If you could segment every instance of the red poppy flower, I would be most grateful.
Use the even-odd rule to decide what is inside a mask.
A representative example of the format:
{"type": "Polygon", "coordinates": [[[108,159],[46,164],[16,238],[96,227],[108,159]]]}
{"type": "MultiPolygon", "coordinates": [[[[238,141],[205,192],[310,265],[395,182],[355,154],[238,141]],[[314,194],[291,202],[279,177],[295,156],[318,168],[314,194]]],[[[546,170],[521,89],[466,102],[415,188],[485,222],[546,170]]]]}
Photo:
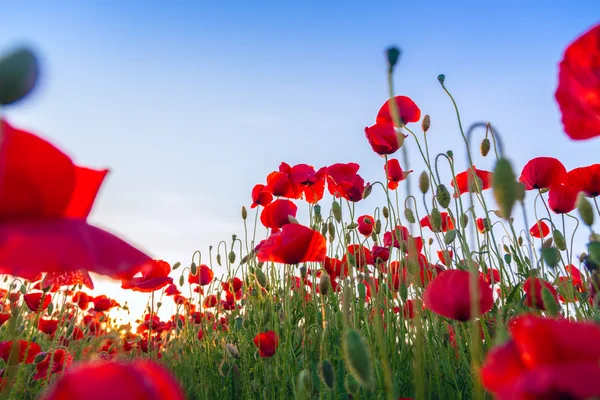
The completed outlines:
{"type": "Polygon", "coordinates": [[[403,317],[406,319],[413,319],[415,315],[414,314],[414,301],[409,299],[404,303],[403,308],[403,317]]]}
{"type": "Polygon", "coordinates": [[[552,185],[549,192],[548,203],[549,208],[555,213],[560,214],[568,213],[575,209],[578,193],[578,189],[566,183],[558,183],[552,185]]]}
{"type": "Polygon", "coordinates": [[[419,254],[423,248],[423,239],[420,237],[412,237],[409,233],[407,228],[403,226],[397,226],[393,231],[384,233],[384,246],[388,247],[394,247],[403,250],[406,254],[408,251],[408,243],[409,239],[413,240],[416,247],[416,250],[419,254]]]}
{"type": "Polygon", "coordinates": [[[516,379],[527,370],[520,357],[516,343],[510,340],[504,344],[496,347],[488,353],[485,364],[481,370],[482,384],[489,390],[496,393],[504,389],[507,382],[510,382],[516,379]]]}
{"type": "Polygon", "coordinates": [[[34,362],[35,356],[42,351],[41,347],[36,342],[28,342],[24,340],[18,340],[16,341],[6,341],[0,342],[0,358],[8,363],[17,364],[21,363],[30,364],[34,362]],[[10,354],[14,354],[12,358],[10,354]]]}
{"type": "Polygon", "coordinates": [[[177,380],[163,367],[156,363],[149,361],[136,361],[132,362],[114,361],[100,361],[96,362],[84,363],[68,369],[65,373],[48,392],[43,395],[42,400],[59,400],[74,399],[103,400],[107,398],[114,400],[184,400],[185,396],[177,380]]]}
{"type": "Polygon", "coordinates": [[[362,215],[364,216],[360,216],[357,220],[358,226],[358,231],[362,234],[366,236],[370,236],[373,231],[375,222],[373,217],[369,215],[362,215]]]}
{"type": "MultiPolygon", "coordinates": [[[[441,231],[444,232],[455,229],[454,222],[453,218],[446,212],[441,212],[441,231]]],[[[420,220],[420,225],[423,227],[427,227],[434,232],[439,231],[432,226],[431,216],[428,215],[420,220]]]]}
{"type": "Polygon", "coordinates": [[[315,172],[314,167],[306,164],[299,164],[289,168],[289,177],[292,184],[297,185],[296,188],[303,194],[305,199],[308,203],[313,204],[321,200],[323,197],[325,186],[325,181],[327,174],[327,168],[323,167],[315,172]]]}
{"type": "Polygon", "coordinates": [[[206,308],[211,308],[217,306],[217,305],[219,302],[218,297],[217,299],[216,295],[207,295],[204,299],[203,306],[206,308]]]}
{"type": "Polygon", "coordinates": [[[569,273],[573,280],[573,284],[577,286],[583,286],[583,282],[581,273],[579,269],[574,265],[570,264],[565,266],[565,270],[569,273]]]}
{"type": "Polygon", "coordinates": [[[83,292],[79,291],[77,292],[76,292],[72,298],[72,301],[78,305],[81,310],[87,310],[89,303],[92,299],[90,296],[83,292]]]}
{"type": "Polygon", "coordinates": [[[389,159],[384,168],[388,182],[388,187],[391,191],[397,189],[399,183],[407,178],[407,176],[414,170],[406,171],[408,172],[403,171],[397,159],[389,159]]]}
{"type": "MultiPolygon", "coordinates": [[[[436,313],[442,316],[461,321],[468,321],[471,317],[471,311],[470,274],[468,271],[456,270],[447,270],[438,274],[425,289],[423,296],[423,300],[426,307],[436,313]]],[[[478,275],[479,282],[478,286],[479,316],[491,310],[493,303],[493,293],[491,287],[478,275]]]]}
{"type": "Polygon", "coordinates": [[[75,270],[71,271],[63,271],[51,272],[45,275],[41,283],[42,287],[47,287],[54,286],[58,287],[79,285],[80,284],[92,289],[94,288],[93,282],[89,274],[86,270],[75,270]]]}
{"type": "MultiPolygon", "coordinates": [[[[413,122],[417,122],[420,120],[421,112],[417,105],[407,96],[395,96],[392,101],[396,102],[400,120],[403,125],[413,122]]],[[[393,122],[392,116],[390,110],[389,100],[383,104],[378,113],[376,119],[376,123],[388,123],[392,124],[393,122]]]]}
{"type": "Polygon", "coordinates": [[[373,246],[372,251],[372,256],[375,263],[376,264],[381,263],[385,263],[389,260],[390,256],[390,249],[386,247],[378,246],[373,246]]]}
{"type": "Polygon", "coordinates": [[[290,216],[294,218],[296,217],[297,207],[294,203],[286,199],[278,199],[265,207],[262,211],[260,218],[263,225],[268,228],[278,229],[290,223],[290,216]]]}
{"type": "Polygon", "coordinates": [[[452,249],[448,249],[450,250],[438,250],[437,253],[439,261],[443,264],[447,266],[449,266],[451,263],[453,257],[453,253],[452,249]]]}
{"type": "Polygon", "coordinates": [[[73,358],[71,354],[64,348],[59,348],[49,353],[48,352],[44,359],[36,364],[36,373],[33,377],[34,380],[45,379],[48,374],[48,370],[50,367],[51,359],[52,361],[52,365],[51,374],[61,373],[67,368],[71,365],[73,358]]]}
{"type": "Polygon", "coordinates": [[[284,172],[278,171],[274,171],[267,176],[267,181],[266,190],[270,192],[273,196],[290,198],[294,198],[294,199],[299,197],[299,190],[296,190],[290,179],[289,174],[284,172]]]}
{"type": "Polygon", "coordinates": [[[38,329],[42,332],[49,335],[54,335],[54,334],[58,328],[58,325],[59,321],[57,320],[49,320],[42,318],[40,318],[38,322],[38,329]]]}
{"type": "Polygon", "coordinates": [[[541,310],[545,310],[546,309],[543,301],[542,294],[543,287],[546,287],[551,293],[554,298],[557,299],[557,295],[556,291],[552,285],[548,282],[542,279],[538,278],[528,278],[525,282],[523,288],[525,292],[526,296],[525,304],[529,307],[535,307],[541,310]],[[532,290],[532,285],[534,285],[534,290],[532,290]]]}
{"type": "Polygon", "coordinates": [[[243,281],[239,278],[238,277],[234,277],[229,280],[230,281],[224,282],[222,283],[222,287],[225,292],[232,293],[237,293],[241,291],[243,285],[243,281]]]}
{"type": "Polygon", "coordinates": [[[257,184],[252,190],[252,203],[251,208],[255,208],[260,205],[264,207],[272,202],[274,196],[268,190],[265,185],[257,184]]]}
{"type": "Polygon", "coordinates": [[[595,197],[600,195],[600,164],[596,164],[584,167],[576,168],[567,173],[567,180],[569,184],[577,189],[577,191],[583,191],[589,197],[595,197]]]}
{"type": "Polygon", "coordinates": [[[0,327],[7,321],[10,319],[11,315],[12,314],[6,313],[0,313],[0,327]]]}
{"type": "Polygon", "coordinates": [[[259,356],[267,358],[273,356],[275,353],[279,343],[278,337],[274,331],[268,331],[257,334],[253,341],[259,350],[259,356]]]}
{"type": "Polygon", "coordinates": [[[94,302],[94,310],[98,312],[104,312],[109,310],[114,307],[119,307],[120,305],[113,299],[111,299],[104,295],[100,295],[92,299],[93,304],[94,302]]]}
{"type": "Polygon", "coordinates": [[[389,123],[378,123],[370,127],[365,128],[365,134],[374,152],[380,155],[389,155],[394,153],[402,146],[404,139],[404,135],[396,130],[393,124],[389,123]]]}
{"type": "Polygon", "coordinates": [[[489,284],[492,284],[492,277],[493,279],[493,283],[496,284],[500,282],[500,274],[498,270],[494,268],[488,268],[488,270],[485,274],[481,274],[485,282],[489,284]]]}
{"type": "Polygon", "coordinates": [[[0,237],[2,241],[0,248],[0,273],[20,276],[26,279],[32,279],[43,272],[55,272],[85,270],[119,279],[132,277],[140,270],[141,266],[151,260],[147,255],[110,233],[79,219],[53,219],[37,221],[33,220],[13,221],[0,224],[0,237]]]}
{"type": "Polygon", "coordinates": [[[561,111],[564,130],[571,139],[578,140],[588,139],[600,135],[600,24],[592,28],[569,45],[565,51],[563,59],[559,66],[559,81],[555,96],[561,111]]]}
{"type": "Polygon", "coordinates": [[[173,296],[181,294],[181,293],[175,284],[169,284],[166,288],[164,292],[166,296],[173,296]]]}
{"type": "Polygon", "coordinates": [[[482,234],[488,231],[488,227],[489,221],[486,222],[486,219],[482,218],[477,218],[476,221],[477,230],[482,234]]]}
{"type": "Polygon", "coordinates": [[[344,276],[344,277],[348,275],[348,268],[347,264],[342,263],[342,261],[338,259],[334,258],[326,257],[324,262],[323,267],[327,272],[330,276],[332,281],[336,279],[336,278],[340,276],[344,276]]]}
{"type": "Polygon", "coordinates": [[[363,196],[365,186],[363,178],[358,175],[357,173],[360,167],[357,163],[349,163],[345,164],[341,163],[330,165],[327,170],[327,182],[329,192],[337,198],[341,197],[354,202],[360,201],[363,196]]]}
{"type": "Polygon", "coordinates": [[[539,221],[533,225],[530,229],[529,231],[532,236],[536,238],[545,238],[550,232],[548,225],[543,221],[539,221]]]}
{"type": "Polygon", "coordinates": [[[52,300],[52,296],[48,294],[45,294],[41,292],[35,293],[29,293],[24,295],[24,300],[28,307],[32,312],[40,312],[47,309],[52,300]]]}
{"type": "Polygon", "coordinates": [[[132,289],[133,291],[146,292],[152,292],[160,289],[170,284],[173,282],[173,278],[167,276],[171,270],[169,263],[161,260],[154,260],[147,264],[142,268],[141,277],[135,277],[129,280],[122,280],[122,289],[132,289]]]}
{"type": "Polygon", "coordinates": [[[454,180],[449,184],[455,189],[454,196],[455,197],[468,192],[477,192],[477,189],[484,190],[491,188],[491,183],[493,174],[492,172],[478,169],[474,166],[473,166],[467,170],[456,175],[456,186],[454,180]],[[477,179],[477,183],[472,172],[474,171],[477,179]]]}
{"type": "Polygon", "coordinates": [[[209,285],[212,281],[214,277],[214,273],[210,267],[204,264],[200,264],[202,265],[198,266],[197,273],[198,274],[194,275],[190,272],[188,279],[189,284],[198,284],[202,286],[209,285]]]}
{"type": "Polygon", "coordinates": [[[347,253],[354,257],[356,269],[362,270],[366,265],[373,265],[373,258],[371,253],[369,249],[361,245],[358,244],[348,245],[347,251],[346,255],[345,253],[342,259],[342,263],[347,265],[347,253]]]}
{"type": "Polygon", "coordinates": [[[326,240],[321,233],[299,224],[288,224],[283,227],[281,231],[273,234],[268,238],[260,243],[257,256],[259,261],[265,262],[269,261],[287,264],[295,264],[312,261],[321,262],[325,260],[326,252],[326,240]]]}
{"type": "Polygon", "coordinates": [[[519,180],[524,183],[526,190],[549,188],[555,183],[562,183],[565,179],[567,175],[566,167],[557,159],[550,157],[538,157],[530,160],[524,167],[521,173],[519,180]]]}

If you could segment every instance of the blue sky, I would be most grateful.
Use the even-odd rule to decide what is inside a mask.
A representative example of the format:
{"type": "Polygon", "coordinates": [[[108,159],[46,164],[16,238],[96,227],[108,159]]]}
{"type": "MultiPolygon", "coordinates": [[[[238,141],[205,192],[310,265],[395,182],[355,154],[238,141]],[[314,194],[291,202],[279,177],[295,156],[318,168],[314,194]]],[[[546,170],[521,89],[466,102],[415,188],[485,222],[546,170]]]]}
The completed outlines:
{"type": "MultiPolygon", "coordinates": [[[[33,44],[43,58],[43,75],[39,91],[24,104],[5,112],[12,121],[52,139],[82,164],[113,169],[95,207],[93,220],[137,243],[157,257],[188,263],[192,252],[241,232],[240,207],[250,202],[250,189],[283,161],[319,166],[348,161],[360,162],[366,180],[382,179],[382,160],[371,151],[363,132],[387,97],[383,50],[394,43],[404,52],[396,76],[396,93],[410,96],[431,119],[430,143],[433,153],[454,149],[460,164],[463,152],[452,106],[435,79],[442,72],[460,107],[465,124],[480,120],[491,121],[502,133],[507,151],[519,170],[529,158],[540,155],[557,156],[570,168],[597,162],[598,141],[570,142],[563,132],[553,94],[556,87],[557,64],[566,45],[599,20],[599,1],[496,2],[458,1],[403,2],[399,1],[214,2],[112,1],[99,2],[61,1],[22,1],[3,4],[0,51],[22,42],[33,44]]],[[[414,143],[409,142],[413,170],[422,170],[414,143]]],[[[477,159],[477,167],[491,170],[493,161],[477,159]]]]}

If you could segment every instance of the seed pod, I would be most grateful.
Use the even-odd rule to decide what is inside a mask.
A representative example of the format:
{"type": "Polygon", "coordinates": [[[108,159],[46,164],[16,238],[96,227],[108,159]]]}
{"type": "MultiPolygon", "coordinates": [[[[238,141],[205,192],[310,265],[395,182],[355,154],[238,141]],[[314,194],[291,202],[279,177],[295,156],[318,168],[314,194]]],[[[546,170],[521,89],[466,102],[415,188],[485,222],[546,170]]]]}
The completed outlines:
{"type": "Polygon", "coordinates": [[[591,205],[589,201],[585,197],[584,193],[580,192],[578,196],[577,203],[577,209],[580,215],[582,220],[587,226],[591,227],[594,222],[594,213],[591,205]]]}
{"type": "Polygon", "coordinates": [[[319,365],[319,375],[322,381],[326,384],[329,389],[333,389],[335,378],[335,373],[332,363],[327,360],[323,360],[319,365]]]}
{"type": "Polygon", "coordinates": [[[444,243],[447,245],[449,245],[455,240],[456,236],[456,230],[449,230],[445,233],[444,238],[444,243]]]}
{"type": "Polygon", "coordinates": [[[559,250],[564,251],[566,248],[566,242],[564,237],[560,231],[556,229],[552,231],[552,236],[554,240],[554,242],[556,246],[559,250]]]}
{"type": "Polygon", "coordinates": [[[382,209],[382,214],[384,217],[384,218],[388,219],[389,217],[389,209],[385,205],[382,209]]]}
{"type": "Polygon", "coordinates": [[[440,212],[437,208],[433,208],[429,217],[430,223],[431,223],[431,227],[434,232],[438,232],[441,230],[442,224],[442,220],[440,212]]]}
{"type": "Polygon", "coordinates": [[[426,194],[428,192],[430,185],[429,176],[426,171],[423,171],[419,177],[419,188],[422,194],[426,194]]]}
{"type": "Polygon", "coordinates": [[[375,380],[371,358],[366,344],[359,333],[353,329],[348,329],[345,334],[343,344],[344,359],[345,359],[348,369],[360,385],[367,390],[372,390],[375,384],[375,380]]]}
{"type": "Polygon", "coordinates": [[[490,146],[490,141],[486,136],[481,143],[480,147],[480,151],[482,156],[485,157],[487,156],[490,150],[491,144],[490,146]]]}
{"type": "Polygon", "coordinates": [[[552,294],[548,288],[544,286],[542,289],[542,297],[543,303],[547,313],[552,317],[556,317],[559,313],[559,306],[556,299],[552,294]]]}
{"type": "Polygon", "coordinates": [[[517,189],[516,178],[511,164],[507,159],[501,158],[497,162],[493,172],[492,183],[493,192],[495,199],[499,206],[504,219],[509,220],[511,216],[513,206],[517,198],[517,189]]]}
{"type": "Polygon", "coordinates": [[[319,293],[324,296],[326,296],[329,292],[329,290],[331,286],[331,282],[330,277],[328,273],[322,273],[319,284],[319,293]]]}
{"type": "Polygon", "coordinates": [[[468,224],[469,218],[467,214],[461,214],[460,218],[459,219],[461,226],[464,229],[468,224]]]}
{"type": "Polygon", "coordinates": [[[332,212],[335,219],[338,223],[341,223],[342,219],[342,210],[340,204],[334,201],[332,204],[332,212]]]}
{"type": "Polygon", "coordinates": [[[423,132],[425,133],[429,130],[430,126],[430,116],[427,114],[426,114],[423,119],[421,124],[423,132]]]}
{"type": "Polygon", "coordinates": [[[236,254],[232,251],[230,251],[228,257],[228,259],[231,264],[235,263],[236,258],[236,254]]]}
{"type": "Polygon", "coordinates": [[[392,72],[398,61],[401,55],[401,50],[398,48],[394,46],[391,47],[387,48],[385,53],[388,64],[388,69],[391,73],[392,72]]]}
{"type": "Polygon", "coordinates": [[[451,199],[450,194],[447,189],[445,185],[441,184],[437,186],[436,199],[439,205],[443,208],[448,208],[451,199]]]}
{"type": "Polygon", "coordinates": [[[405,217],[409,223],[414,223],[416,222],[414,214],[412,210],[408,208],[406,208],[404,212],[405,217]]]}
{"type": "Polygon", "coordinates": [[[34,88],[38,80],[39,74],[39,64],[35,55],[30,49],[24,48],[20,48],[14,50],[0,59],[0,105],[7,105],[12,104],[20,100],[29,94],[34,88]]]}

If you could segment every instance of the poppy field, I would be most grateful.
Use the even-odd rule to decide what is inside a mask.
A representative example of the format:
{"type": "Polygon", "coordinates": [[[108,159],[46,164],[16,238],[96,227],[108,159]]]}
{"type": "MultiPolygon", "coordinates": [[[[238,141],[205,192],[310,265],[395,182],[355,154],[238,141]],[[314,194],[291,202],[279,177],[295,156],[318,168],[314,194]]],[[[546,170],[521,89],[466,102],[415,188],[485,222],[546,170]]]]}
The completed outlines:
{"type": "MultiPolygon", "coordinates": [[[[491,123],[468,125],[460,118],[460,99],[452,96],[451,77],[437,76],[441,89],[456,117],[456,150],[430,154],[427,134],[436,118],[420,111],[426,107],[395,91],[394,74],[402,57],[398,47],[385,50],[389,91],[364,130],[364,149],[380,156],[380,175],[366,178],[353,160],[319,167],[284,162],[253,187],[240,211],[240,233],[194,254],[186,262],[156,259],[117,236],[87,221],[108,171],[79,165],[43,135],[21,129],[0,114],[0,386],[0,399],[178,400],[183,399],[600,399],[600,236],[594,229],[600,216],[600,164],[584,165],[568,171],[559,159],[534,154],[525,165],[515,165],[504,152],[498,132],[491,123]],[[94,285],[90,272],[118,281],[123,289],[145,293],[149,303],[132,328],[118,323],[113,313],[127,300],[89,294],[94,285]],[[420,158],[427,169],[411,171],[409,158],[420,158]],[[177,311],[167,320],[158,315],[166,303],[177,311]],[[494,160],[492,171],[475,167],[483,158],[494,160]],[[467,169],[457,167],[458,158],[469,160],[467,169]]],[[[560,65],[555,95],[566,136],[579,141],[600,136],[600,24],[568,43],[560,65]]],[[[41,70],[35,53],[21,47],[0,57],[0,110],[15,106],[35,89],[41,70]]]]}

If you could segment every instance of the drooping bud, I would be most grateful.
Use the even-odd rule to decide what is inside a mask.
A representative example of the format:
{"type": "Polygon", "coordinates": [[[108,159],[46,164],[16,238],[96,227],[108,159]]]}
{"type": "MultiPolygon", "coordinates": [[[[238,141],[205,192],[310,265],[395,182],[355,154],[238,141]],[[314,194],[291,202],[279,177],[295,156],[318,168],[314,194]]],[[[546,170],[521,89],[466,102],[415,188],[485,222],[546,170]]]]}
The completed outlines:
{"type": "Polygon", "coordinates": [[[302,400],[307,400],[311,398],[312,392],[312,384],[310,372],[307,368],[299,372],[297,380],[297,387],[296,385],[297,394],[296,398],[302,400]]]}
{"type": "Polygon", "coordinates": [[[459,220],[462,228],[464,229],[468,224],[469,218],[467,214],[461,214],[459,220]]]}
{"type": "Polygon", "coordinates": [[[255,276],[258,283],[262,288],[267,288],[268,284],[268,281],[266,275],[262,270],[257,268],[256,270],[255,268],[255,276]]]}
{"type": "Polygon", "coordinates": [[[409,223],[414,223],[416,222],[414,214],[412,210],[408,208],[406,208],[404,212],[405,217],[409,223]]]}
{"type": "Polygon", "coordinates": [[[516,178],[511,165],[507,159],[502,158],[497,161],[493,174],[493,182],[492,186],[495,199],[499,206],[504,219],[509,220],[511,216],[513,206],[517,198],[516,178]]]}
{"type": "Polygon", "coordinates": [[[329,290],[331,287],[331,281],[330,277],[328,273],[322,273],[319,284],[319,293],[324,296],[328,295],[329,290]]]}
{"type": "Polygon", "coordinates": [[[379,234],[381,233],[381,228],[382,228],[381,224],[381,220],[378,219],[375,223],[374,232],[374,233],[379,234]]]}
{"type": "Polygon", "coordinates": [[[441,184],[437,186],[436,197],[436,199],[439,205],[443,208],[448,208],[451,198],[450,194],[447,189],[445,185],[441,184]]]}
{"type": "Polygon", "coordinates": [[[197,273],[197,266],[193,260],[190,266],[190,271],[192,275],[196,275],[197,273]]]}
{"type": "Polygon", "coordinates": [[[446,153],[449,158],[452,159],[453,159],[453,152],[452,150],[448,150],[446,153]]]}
{"type": "Polygon", "coordinates": [[[363,195],[363,199],[365,199],[371,194],[373,187],[373,185],[367,185],[364,189],[363,195]]]}
{"type": "Polygon", "coordinates": [[[389,209],[385,205],[382,209],[382,214],[386,219],[389,218],[389,209]]]}
{"type": "Polygon", "coordinates": [[[366,344],[359,333],[353,329],[348,329],[345,334],[343,344],[344,359],[345,359],[348,369],[359,384],[365,389],[370,390],[374,387],[375,380],[372,361],[366,344]]]}
{"type": "Polygon", "coordinates": [[[556,246],[559,250],[564,251],[566,248],[566,243],[565,239],[563,235],[559,230],[555,229],[552,233],[552,236],[554,240],[554,242],[556,246]]]}
{"type": "Polygon", "coordinates": [[[583,192],[580,192],[577,201],[576,206],[582,220],[587,226],[591,227],[594,222],[594,213],[592,207],[590,203],[586,198],[583,192]]]}
{"type": "Polygon", "coordinates": [[[449,245],[455,240],[456,236],[456,230],[449,230],[445,233],[444,238],[444,243],[447,245],[449,245]]]}
{"type": "Polygon", "coordinates": [[[338,223],[341,223],[342,219],[342,210],[340,204],[334,201],[332,204],[332,212],[334,216],[334,217],[338,223]]]}
{"type": "Polygon", "coordinates": [[[429,176],[426,171],[423,171],[420,176],[419,179],[419,188],[422,194],[426,194],[428,191],[430,186],[429,177],[429,176]]]}
{"type": "Polygon", "coordinates": [[[542,249],[551,247],[553,243],[553,238],[551,237],[542,242],[542,249]]]}
{"type": "Polygon", "coordinates": [[[441,231],[442,225],[442,218],[440,212],[437,208],[433,208],[430,215],[429,219],[431,223],[432,231],[437,232],[441,231]]]}
{"type": "Polygon", "coordinates": [[[398,47],[393,46],[386,49],[386,56],[388,64],[388,69],[391,73],[392,72],[398,61],[401,55],[401,51],[398,47]]]}
{"type": "Polygon", "coordinates": [[[335,372],[333,366],[329,360],[323,360],[319,365],[319,375],[322,381],[326,384],[328,388],[333,389],[335,378],[335,372]]]}
{"type": "Polygon", "coordinates": [[[9,105],[20,100],[29,94],[34,88],[39,76],[39,64],[37,58],[31,50],[26,48],[20,48],[14,50],[0,59],[0,105],[9,105]]]}
{"type": "Polygon", "coordinates": [[[232,251],[230,251],[228,255],[228,259],[231,264],[235,263],[236,258],[236,254],[232,251]]]}
{"type": "Polygon", "coordinates": [[[558,249],[555,247],[549,247],[547,248],[543,248],[542,251],[542,257],[545,263],[552,268],[555,267],[558,263],[560,256],[558,249]]]}
{"type": "Polygon", "coordinates": [[[422,123],[422,129],[425,134],[429,129],[430,127],[430,117],[427,113],[423,118],[422,123]]]}
{"type": "Polygon", "coordinates": [[[443,74],[439,74],[441,75],[438,75],[437,79],[440,83],[441,84],[443,85],[445,81],[445,75],[443,74]]]}
{"type": "Polygon", "coordinates": [[[489,152],[491,147],[490,141],[487,137],[482,140],[480,147],[480,151],[482,156],[485,157],[487,156],[489,152]]]}

